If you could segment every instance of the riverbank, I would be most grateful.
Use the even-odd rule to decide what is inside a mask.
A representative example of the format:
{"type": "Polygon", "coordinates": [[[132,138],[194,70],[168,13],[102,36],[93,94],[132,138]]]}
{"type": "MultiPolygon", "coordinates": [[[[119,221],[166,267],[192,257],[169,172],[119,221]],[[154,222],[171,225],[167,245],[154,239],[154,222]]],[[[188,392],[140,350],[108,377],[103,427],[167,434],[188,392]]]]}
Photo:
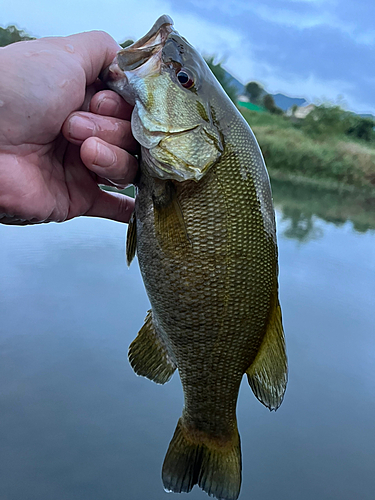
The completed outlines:
{"type": "Polygon", "coordinates": [[[375,147],[363,141],[353,140],[341,135],[315,138],[308,136],[301,128],[297,128],[287,117],[272,115],[268,113],[258,113],[242,109],[241,112],[254,131],[264,156],[271,179],[295,182],[296,184],[332,190],[339,192],[363,192],[366,196],[375,197],[375,147]]]}

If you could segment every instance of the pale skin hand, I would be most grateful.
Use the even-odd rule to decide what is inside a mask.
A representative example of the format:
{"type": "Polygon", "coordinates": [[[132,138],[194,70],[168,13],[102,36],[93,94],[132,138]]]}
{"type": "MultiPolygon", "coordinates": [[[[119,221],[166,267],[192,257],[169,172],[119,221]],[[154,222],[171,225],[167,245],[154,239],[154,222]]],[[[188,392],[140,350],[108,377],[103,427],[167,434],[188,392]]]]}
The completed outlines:
{"type": "Polygon", "coordinates": [[[64,37],[48,38],[13,44],[0,50],[0,176],[0,222],[7,224],[25,224],[55,221],[60,222],[82,215],[102,217],[127,223],[134,208],[134,200],[120,194],[102,191],[98,184],[112,184],[122,187],[132,182],[137,171],[137,159],[133,156],[137,151],[138,146],[131,134],[130,123],[131,107],[116,94],[108,90],[95,93],[98,87],[97,78],[101,71],[111,63],[120,47],[108,34],[101,32],[90,32],[64,37]]]}

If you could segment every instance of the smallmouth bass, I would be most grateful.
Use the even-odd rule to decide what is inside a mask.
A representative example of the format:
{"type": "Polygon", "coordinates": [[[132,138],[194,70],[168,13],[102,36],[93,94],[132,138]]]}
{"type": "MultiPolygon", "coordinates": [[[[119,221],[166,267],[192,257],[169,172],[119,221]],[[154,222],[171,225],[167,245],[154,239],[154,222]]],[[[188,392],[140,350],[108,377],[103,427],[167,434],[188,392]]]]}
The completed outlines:
{"type": "Polygon", "coordinates": [[[240,383],[245,373],[256,397],[271,410],[276,410],[282,402],[287,382],[287,363],[281,313],[278,297],[278,264],[275,221],[269,180],[258,144],[249,126],[225,93],[198,52],[174,30],[172,19],[163,15],[143,38],[120,52],[103,77],[107,85],[135,106],[132,116],[132,132],[141,146],[140,173],[136,183],[136,206],[128,228],[126,252],[129,265],[137,252],[142,277],[151,305],[143,326],[129,348],[129,360],[136,373],[163,385],[178,368],[184,392],[184,408],[165,458],[161,475],[165,489],[176,492],[189,492],[196,483],[210,495],[223,500],[237,500],[241,483],[241,450],[236,418],[236,407],[240,383]]]}

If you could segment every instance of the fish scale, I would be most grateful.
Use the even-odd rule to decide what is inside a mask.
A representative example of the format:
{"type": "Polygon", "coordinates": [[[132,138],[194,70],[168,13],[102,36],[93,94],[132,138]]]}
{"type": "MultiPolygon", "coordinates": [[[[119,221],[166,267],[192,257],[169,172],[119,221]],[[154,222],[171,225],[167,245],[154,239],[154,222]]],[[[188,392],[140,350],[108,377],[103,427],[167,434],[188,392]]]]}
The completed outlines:
{"type": "Polygon", "coordinates": [[[129,349],[129,360],[135,372],[159,383],[166,383],[178,368],[184,392],[184,408],[165,457],[162,474],[165,488],[174,492],[190,491],[195,484],[218,499],[235,500],[239,495],[241,480],[241,455],[236,413],[238,393],[242,378],[245,373],[256,397],[272,411],[282,403],[287,379],[287,362],[278,293],[278,271],[275,221],[269,180],[258,144],[248,125],[223,91],[199,54],[173,29],[170,17],[163,15],[139,42],[119,52],[106,77],[108,85],[135,105],[132,118],[132,132],[141,145],[140,174],[137,181],[135,211],[128,228],[127,257],[129,265],[136,251],[144,283],[151,305],[144,324],[129,349]],[[190,88],[184,88],[184,82],[194,82],[190,88]],[[182,84],[177,78],[182,70],[182,84]]]}

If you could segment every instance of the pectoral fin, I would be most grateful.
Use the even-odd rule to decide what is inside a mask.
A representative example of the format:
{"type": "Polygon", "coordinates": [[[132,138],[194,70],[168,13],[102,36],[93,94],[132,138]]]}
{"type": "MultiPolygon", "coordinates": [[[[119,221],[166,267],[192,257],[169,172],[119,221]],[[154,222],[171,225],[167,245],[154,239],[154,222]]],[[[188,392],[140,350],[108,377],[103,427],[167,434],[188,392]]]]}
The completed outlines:
{"type": "Polygon", "coordinates": [[[152,318],[152,312],[148,311],[144,324],[135,339],[130,345],[128,355],[130,364],[137,375],[144,376],[157,383],[162,384],[166,383],[171,377],[176,369],[176,365],[162,340],[157,333],[152,318]]]}
{"type": "Polygon", "coordinates": [[[285,342],[282,322],[281,309],[277,300],[274,309],[271,315],[266,333],[258,353],[254,361],[245,373],[247,373],[248,381],[256,397],[267,407],[271,410],[276,410],[282,402],[287,382],[287,360],[285,348],[285,342]]]}
{"type": "Polygon", "coordinates": [[[127,264],[129,267],[135,255],[136,251],[136,245],[137,241],[136,232],[136,223],[135,212],[133,212],[130,218],[128,225],[126,245],[126,258],[127,264]]]}
{"type": "Polygon", "coordinates": [[[166,204],[154,203],[154,217],[156,234],[165,251],[168,250],[174,251],[176,247],[180,247],[187,244],[191,245],[191,241],[189,237],[184,219],[183,213],[176,194],[172,186],[170,194],[170,201],[166,204]]]}

